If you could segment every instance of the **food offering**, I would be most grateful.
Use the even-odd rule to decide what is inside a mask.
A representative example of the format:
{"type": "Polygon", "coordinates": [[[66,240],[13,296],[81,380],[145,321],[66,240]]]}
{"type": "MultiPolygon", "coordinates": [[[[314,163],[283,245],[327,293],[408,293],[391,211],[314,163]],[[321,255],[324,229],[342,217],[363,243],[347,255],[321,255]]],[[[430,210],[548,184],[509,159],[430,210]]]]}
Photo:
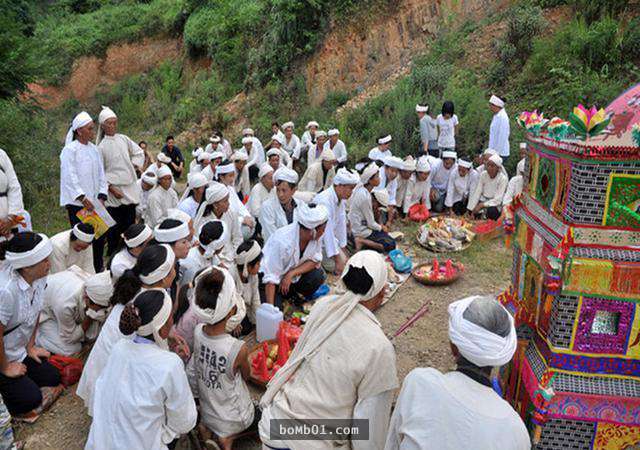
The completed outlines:
{"type": "Polygon", "coordinates": [[[456,217],[441,216],[430,219],[418,229],[417,241],[424,247],[433,252],[439,253],[444,252],[454,252],[463,250],[469,247],[475,236],[472,223],[462,218],[456,217]]]}
{"type": "MultiPolygon", "coordinates": [[[[250,381],[260,386],[264,387],[280,368],[285,364],[292,352],[302,332],[302,328],[293,323],[282,321],[279,326],[276,339],[265,341],[255,346],[248,356],[251,368],[250,381]]],[[[295,323],[300,324],[298,319],[295,323]]]]}
{"type": "Polygon", "coordinates": [[[412,275],[417,281],[423,284],[432,286],[439,285],[448,285],[458,280],[464,271],[464,267],[462,263],[452,261],[451,259],[448,259],[443,263],[434,258],[431,263],[424,263],[419,265],[413,270],[412,275]]]}

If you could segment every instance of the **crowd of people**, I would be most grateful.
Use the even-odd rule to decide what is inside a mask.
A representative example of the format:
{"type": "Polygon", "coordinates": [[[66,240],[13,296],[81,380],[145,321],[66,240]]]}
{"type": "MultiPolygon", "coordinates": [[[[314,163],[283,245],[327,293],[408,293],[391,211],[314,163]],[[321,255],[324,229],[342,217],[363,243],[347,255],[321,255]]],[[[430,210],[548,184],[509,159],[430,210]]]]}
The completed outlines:
{"type": "Polygon", "coordinates": [[[231,449],[235,440],[249,429],[258,433],[265,449],[333,448],[345,444],[342,437],[314,442],[289,440],[274,429],[272,420],[369,419],[368,440],[350,442],[354,449],[529,449],[529,441],[523,422],[492,388],[491,370],[509,362],[517,346],[512,316],[492,297],[470,297],[450,305],[449,333],[457,370],[445,375],[434,369],[415,369],[404,380],[393,415],[392,404],[398,384],[395,351],[374,314],[385,296],[388,273],[384,255],[397,246],[390,228],[417,204],[434,212],[497,220],[522,187],[523,160],[518,163],[518,173],[510,181],[502,163],[509,154],[509,122],[502,100],[493,95],[488,103],[494,114],[489,145],[475,163],[457,157],[455,139],[459,124],[452,102],[446,102],[435,119],[426,105],[416,105],[422,146],[404,159],[392,153],[393,136],[381,135],[366,157],[353,162],[338,129],[322,130],[317,122],[309,121],[301,138],[296,135],[294,122],[274,123],[270,140],[263,145],[251,128],[244,129],[236,151],[220,132],[213,133],[206,146],[194,149],[189,165],[171,135],[155,159],[145,145],[119,133],[117,115],[104,106],[95,124],[90,114],[81,111],[73,120],[60,156],[60,204],[67,211],[70,228],[50,238],[34,232],[23,203],[20,184],[7,154],[0,150],[0,261],[0,395],[13,419],[33,422],[62,390],[60,371],[49,362],[50,355],[73,356],[91,344],[76,391],[93,420],[85,449],[173,449],[179,437],[197,428],[209,448],[231,449]],[[309,301],[326,281],[328,272],[339,276],[340,293],[316,299],[301,336],[287,361],[277,372],[257,406],[253,402],[246,383],[250,372],[245,336],[255,328],[257,312],[263,302],[282,308],[285,301],[296,306],[309,301]],[[94,212],[115,222],[103,235],[83,218],[94,212]],[[178,194],[178,180],[185,179],[186,187],[178,194]]]}

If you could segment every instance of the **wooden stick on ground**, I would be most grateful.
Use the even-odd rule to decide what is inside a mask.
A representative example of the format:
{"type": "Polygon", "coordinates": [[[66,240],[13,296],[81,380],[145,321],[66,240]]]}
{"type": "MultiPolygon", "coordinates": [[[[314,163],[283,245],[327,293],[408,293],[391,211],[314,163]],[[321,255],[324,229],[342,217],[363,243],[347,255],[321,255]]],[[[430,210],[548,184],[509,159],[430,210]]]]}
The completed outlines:
{"type": "Polygon", "coordinates": [[[394,333],[393,338],[395,338],[406,331],[408,329],[415,324],[415,322],[427,313],[429,309],[430,303],[425,303],[417,310],[415,314],[411,317],[394,333]]]}

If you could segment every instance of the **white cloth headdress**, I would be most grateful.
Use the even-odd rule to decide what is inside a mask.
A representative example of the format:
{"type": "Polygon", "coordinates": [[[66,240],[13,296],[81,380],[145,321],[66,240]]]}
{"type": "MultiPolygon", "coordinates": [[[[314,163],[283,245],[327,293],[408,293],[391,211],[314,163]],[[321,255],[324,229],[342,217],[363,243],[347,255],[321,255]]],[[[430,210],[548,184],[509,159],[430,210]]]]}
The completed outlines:
{"type": "Polygon", "coordinates": [[[429,172],[431,171],[431,167],[427,157],[425,156],[419,158],[416,167],[416,171],[419,172],[429,172]]]}
{"type": "Polygon", "coordinates": [[[221,175],[235,172],[235,167],[233,164],[229,163],[227,164],[220,164],[216,166],[216,173],[217,175],[221,175]]]}
{"type": "Polygon", "coordinates": [[[313,207],[309,206],[307,203],[301,202],[298,206],[298,223],[308,229],[314,229],[319,226],[328,221],[328,210],[324,205],[320,204],[313,207]]]}
{"type": "Polygon", "coordinates": [[[142,181],[150,185],[155,186],[157,185],[157,176],[152,172],[146,172],[141,176],[142,181]]]}
{"type": "Polygon", "coordinates": [[[403,165],[404,163],[402,159],[398,157],[392,156],[387,156],[384,160],[384,165],[390,167],[398,169],[403,169],[403,165]]]}
{"type": "Polygon", "coordinates": [[[489,156],[498,154],[497,151],[491,148],[487,148],[483,153],[483,155],[489,155],[489,156]]]}
{"type": "Polygon", "coordinates": [[[162,247],[166,249],[166,253],[165,260],[154,270],[148,274],[139,276],[140,281],[146,285],[152,285],[160,281],[166,277],[171,271],[174,266],[175,259],[175,255],[170,245],[165,244],[161,244],[162,247]]]}
{"type": "Polygon", "coordinates": [[[336,159],[335,153],[329,148],[325,148],[321,153],[319,158],[323,161],[335,161],[336,159]]]}
{"type": "Polygon", "coordinates": [[[131,249],[137,247],[141,245],[149,239],[152,235],[152,231],[149,226],[145,225],[143,229],[135,236],[129,239],[124,238],[123,234],[123,239],[127,247],[131,249]]]}
{"type": "Polygon", "coordinates": [[[210,153],[211,157],[210,158],[211,160],[220,159],[224,159],[224,153],[220,151],[215,151],[210,153]]]}
{"type": "Polygon", "coordinates": [[[504,101],[495,95],[492,95],[490,98],[489,103],[496,106],[503,109],[505,104],[504,101]]]}
{"type": "Polygon", "coordinates": [[[424,113],[428,112],[429,107],[425,105],[424,106],[422,105],[416,104],[415,111],[418,112],[424,112],[424,113]]]}
{"type": "Polygon", "coordinates": [[[117,118],[117,116],[113,110],[106,106],[102,106],[102,109],[98,117],[99,124],[103,124],[106,121],[112,118],[117,118]]]}
{"type": "Polygon", "coordinates": [[[172,173],[169,167],[165,165],[162,165],[157,171],[157,178],[159,179],[168,176],[172,176],[172,173]]]}
{"type": "Polygon", "coordinates": [[[177,208],[169,208],[166,215],[165,219],[173,219],[187,224],[192,220],[191,216],[187,213],[177,208]]]}
{"type": "Polygon", "coordinates": [[[527,144],[526,142],[522,142],[519,144],[519,148],[524,150],[527,149],[527,144]]]}
{"type": "Polygon", "coordinates": [[[370,165],[366,167],[360,176],[360,181],[363,185],[367,184],[372,177],[379,173],[379,169],[377,165],[375,163],[371,163],[370,165]]]}
{"type": "Polygon", "coordinates": [[[327,135],[330,137],[333,136],[338,135],[340,134],[339,130],[334,128],[327,131],[327,135]]]}
{"type": "Polygon", "coordinates": [[[194,288],[189,291],[189,298],[190,304],[193,309],[194,314],[198,319],[207,324],[215,324],[225,319],[236,304],[236,289],[234,280],[227,270],[221,267],[211,267],[201,272],[195,279],[193,284],[194,288]],[[220,291],[216,300],[216,305],[215,309],[207,308],[204,309],[197,305],[195,293],[198,285],[203,277],[209,274],[213,270],[218,270],[222,272],[224,276],[224,280],[220,291]]]}
{"type": "Polygon", "coordinates": [[[306,126],[305,129],[308,129],[312,127],[312,126],[318,128],[319,128],[319,126],[318,122],[314,121],[309,121],[306,126]]]}
{"type": "Polygon", "coordinates": [[[253,142],[253,138],[251,136],[247,136],[242,138],[241,143],[244,145],[248,144],[252,144],[253,142]]]}
{"type": "Polygon", "coordinates": [[[246,161],[248,160],[248,156],[246,152],[243,147],[243,149],[236,150],[231,157],[232,161],[237,161],[239,160],[246,161]]]}
{"type": "Polygon", "coordinates": [[[188,237],[190,233],[189,223],[187,222],[180,221],[180,225],[172,228],[160,228],[162,224],[161,223],[155,227],[153,232],[155,240],[160,243],[173,243],[188,237]]]}
{"type": "Polygon", "coordinates": [[[460,158],[457,162],[458,166],[469,169],[472,167],[472,163],[468,161],[461,159],[460,158]]]}
{"type": "Polygon", "coordinates": [[[80,223],[78,223],[73,227],[72,231],[73,235],[79,240],[86,243],[92,243],[95,237],[95,233],[86,233],[82,231],[79,227],[80,223]]]}
{"type": "Polygon", "coordinates": [[[65,145],[70,144],[73,140],[73,132],[80,128],[84,127],[93,121],[90,115],[86,112],[82,111],[73,118],[72,124],[67,133],[65,139],[65,145]]]}
{"type": "Polygon", "coordinates": [[[294,123],[292,121],[288,121],[283,124],[281,128],[284,130],[288,128],[294,129],[294,123]]]}
{"type": "Polygon", "coordinates": [[[104,307],[108,307],[110,304],[110,299],[113,293],[113,286],[110,271],[103,271],[103,272],[90,276],[85,283],[85,292],[92,302],[104,307]]]}
{"type": "Polygon", "coordinates": [[[272,148],[268,150],[266,154],[267,158],[268,158],[271,156],[281,156],[281,153],[279,149],[275,148],[272,148]]]}
{"type": "Polygon", "coordinates": [[[382,137],[377,140],[378,144],[386,144],[391,142],[392,138],[391,134],[386,136],[382,137]]]}
{"type": "Polygon", "coordinates": [[[22,252],[17,252],[5,251],[5,259],[13,269],[18,269],[32,266],[49,257],[53,249],[52,245],[48,237],[43,234],[38,234],[42,239],[35,247],[30,250],[22,252]]]}
{"type": "Polygon", "coordinates": [[[215,203],[222,200],[229,195],[229,191],[226,186],[222,184],[217,182],[212,182],[205,192],[205,197],[206,203],[211,204],[215,203]]]}
{"type": "Polygon", "coordinates": [[[272,166],[267,163],[263,163],[260,167],[258,175],[259,180],[260,179],[266,175],[270,173],[274,172],[274,170],[272,166]]]}
{"type": "Polygon", "coordinates": [[[200,162],[207,161],[211,161],[213,154],[205,151],[202,151],[197,157],[197,161],[200,162]]]}
{"type": "Polygon", "coordinates": [[[157,291],[163,293],[163,301],[162,306],[150,322],[144,325],[140,326],[136,332],[140,336],[145,336],[152,335],[156,344],[163,349],[168,350],[168,345],[166,339],[164,339],[159,335],[159,331],[165,324],[169,318],[173,310],[173,306],[171,298],[165,289],[150,289],[141,291],[136,296],[136,297],[150,291],[157,291]]]}
{"type": "Polygon", "coordinates": [[[317,130],[315,134],[316,138],[321,137],[327,137],[327,132],[326,132],[323,130],[317,130]]]}
{"type": "Polygon", "coordinates": [[[416,163],[414,159],[410,156],[409,156],[404,160],[402,170],[409,171],[411,172],[416,171],[416,163]]]}
{"type": "Polygon", "coordinates": [[[254,130],[251,128],[246,128],[242,130],[243,137],[244,136],[253,136],[254,134],[254,130]]]}
{"type": "Polygon", "coordinates": [[[273,141],[277,142],[281,145],[285,144],[284,143],[284,139],[282,135],[278,134],[274,134],[271,138],[272,143],[273,141]]]}
{"type": "Polygon", "coordinates": [[[262,249],[261,248],[257,241],[254,240],[250,248],[240,253],[237,253],[235,257],[235,263],[243,267],[242,276],[247,279],[248,276],[248,263],[256,259],[260,254],[262,249]]]}
{"type": "Polygon", "coordinates": [[[208,179],[201,173],[189,173],[187,179],[188,177],[188,184],[189,188],[193,189],[205,186],[208,184],[208,179]]]}
{"type": "Polygon", "coordinates": [[[345,168],[340,168],[336,173],[333,180],[334,185],[355,185],[361,180],[358,174],[350,171],[345,168]]]}
{"type": "Polygon", "coordinates": [[[387,207],[389,203],[389,195],[386,189],[376,189],[371,192],[371,193],[379,204],[383,207],[387,207]]]}
{"type": "Polygon", "coordinates": [[[457,153],[453,151],[444,151],[442,154],[442,159],[448,159],[446,158],[455,159],[457,158],[457,153]]]}
{"type": "Polygon", "coordinates": [[[216,144],[221,142],[221,138],[216,135],[209,137],[209,141],[212,143],[216,143],[216,144]]]}
{"type": "Polygon", "coordinates": [[[199,155],[203,153],[204,151],[204,149],[200,147],[198,147],[192,151],[192,157],[195,159],[197,159],[199,155]]]}
{"type": "Polygon", "coordinates": [[[456,346],[463,357],[478,367],[499,367],[510,361],[514,354],[517,346],[517,339],[512,315],[508,314],[511,329],[508,336],[502,337],[483,328],[465,319],[463,315],[470,304],[481,296],[471,296],[453,303],[448,306],[449,318],[449,337],[452,343],[456,346]]]}
{"type": "Polygon", "coordinates": [[[167,164],[171,163],[171,161],[172,161],[170,157],[164,153],[160,152],[156,157],[156,159],[162,163],[167,164]]]}
{"type": "Polygon", "coordinates": [[[489,161],[493,162],[495,164],[500,167],[502,167],[503,161],[503,160],[499,155],[495,154],[489,158],[489,161]]]}
{"type": "Polygon", "coordinates": [[[286,167],[282,167],[275,171],[273,177],[274,183],[277,183],[281,181],[285,181],[293,184],[297,184],[299,179],[297,172],[293,170],[286,167]]]}

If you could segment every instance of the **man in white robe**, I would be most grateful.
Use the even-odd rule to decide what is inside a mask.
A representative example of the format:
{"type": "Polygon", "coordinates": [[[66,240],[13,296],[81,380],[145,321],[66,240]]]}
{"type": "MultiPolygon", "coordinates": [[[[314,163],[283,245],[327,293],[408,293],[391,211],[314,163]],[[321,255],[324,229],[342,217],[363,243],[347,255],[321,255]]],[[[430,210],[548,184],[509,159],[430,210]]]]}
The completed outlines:
{"type": "Polygon", "coordinates": [[[109,230],[106,237],[108,246],[107,255],[111,256],[121,246],[121,234],[131,225],[135,223],[136,213],[136,206],[140,201],[140,193],[137,183],[137,170],[141,170],[145,159],[144,151],[126,135],[117,133],[118,120],[116,114],[109,108],[104,106],[99,115],[98,149],[101,155],[108,186],[108,197],[105,205],[109,213],[116,223],[109,230]]]}
{"type": "Polygon", "coordinates": [[[240,199],[236,190],[235,184],[236,172],[236,166],[232,163],[217,165],[216,171],[219,182],[226,186],[229,192],[229,209],[235,213],[242,228],[243,235],[248,237],[254,234],[256,224],[255,220],[251,215],[245,205],[240,199]]]}
{"type": "Polygon", "coordinates": [[[83,343],[91,342],[97,338],[101,325],[107,317],[110,305],[109,301],[113,291],[110,272],[106,271],[92,276],[73,266],[70,269],[48,276],[44,294],[43,308],[40,314],[36,338],[36,344],[52,353],[67,356],[71,356],[79,352],[82,348],[83,343]]]}
{"type": "Polygon", "coordinates": [[[317,138],[316,134],[319,129],[319,123],[316,121],[309,121],[305,127],[305,131],[301,138],[301,155],[299,155],[299,159],[303,155],[308,153],[309,149],[315,146],[317,138]]]}
{"type": "Polygon", "coordinates": [[[387,215],[385,223],[387,226],[391,226],[396,216],[396,207],[401,205],[401,202],[398,202],[397,193],[398,185],[399,171],[403,168],[404,164],[403,160],[397,157],[391,156],[385,158],[383,166],[379,169],[380,184],[374,189],[379,190],[384,190],[388,193],[389,203],[387,210],[387,215]]]}
{"type": "Polygon", "coordinates": [[[206,177],[209,182],[216,180],[216,174],[217,166],[221,164],[224,158],[224,154],[220,151],[215,151],[209,154],[210,156],[209,163],[202,168],[201,173],[206,177]]]}
{"type": "Polygon", "coordinates": [[[16,228],[19,220],[19,216],[25,216],[21,186],[10,158],[4,150],[0,149],[0,236],[7,237],[12,229],[16,228]]]}
{"type": "Polygon", "coordinates": [[[149,195],[148,202],[144,218],[145,224],[152,228],[159,224],[166,216],[168,210],[177,206],[178,202],[178,195],[172,187],[173,181],[172,173],[168,166],[163,166],[157,171],[158,185],[153,189],[149,195]]]}
{"type": "Polygon", "coordinates": [[[411,184],[415,184],[415,179],[416,163],[412,156],[407,156],[403,162],[403,166],[399,173],[397,180],[396,203],[396,211],[399,213],[404,214],[406,194],[411,184]]]}
{"type": "Polygon", "coordinates": [[[265,296],[266,302],[281,308],[283,298],[291,298],[296,302],[300,302],[312,295],[324,281],[326,276],[320,265],[322,261],[322,237],[328,221],[328,210],[322,205],[310,207],[302,203],[298,208],[299,214],[297,220],[290,224],[277,229],[265,243],[264,252],[264,258],[260,269],[264,273],[265,296]]]}
{"type": "Polygon", "coordinates": [[[485,217],[495,221],[500,217],[504,195],[508,184],[508,178],[504,171],[502,164],[502,158],[497,155],[493,155],[485,164],[485,171],[481,173],[476,187],[471,195],[467,206],[468,212],[472,217],[485,217]]]}
{"type": "Polygon", "coordinates": [[[502,158],[507,158],[510,153],[509,143],[510,129],[509,117],[505,109],[505,105],[503,100],[494,95],[492,95],[489,101],[489,106],[493,114],[489,132],[489,142],[488,147],[496,150],[502,158]]]}
{"type": "MultiPolygon", "coordinates": [[[[284,142],[284,135],[281,136],[276,134],[272,136],[271,141],[271,147],[267,153],[267,157],[271,165],[271,159],[269,158],[275,154],[274,150],[278,151],[279,158],[279,162],[280,166],[285,166],[291,168],[292,164],[292,159],[288,152],[283,148],[284,142]]],[[[276,170],[274,166],[275,171],[276,170]]]]}
{"type": "Polygon", "coordinates": [[[445,207],[445,202],[450,175],[458,170],[456,163],[457,156],[456,152],[450,151],[444,151],[441,160],[433,159],[431,163],[432,174],[431,177],[431,189],[430,200],[433,211],[438,212],[443,212],[445,207]]]}
{"type": "Polygon", "coordinates": [[[262,204],[266,201],[273,192],[273,185],[274,187],[273,176],[274,170],[269,164],[263,163],[258,173],[259,182],[255,184],[251,191],[247,205],[247,207],[251,215],[256,219],[260,218],[260,213],[262,208],[262,204]]]}
{"type": "Polygon", "coordinates": [[[325,148],[320,156],[320,160],[315,162],[308,167],[300,181],[298,188],[300,191],[317,193],[331,186],[336,172],[335,168],[337,161],[336,156],[331,149],[325,148]]]}
{"type": "Polygon", "coordinates": [[[294,129],[294,122],[287,122],[282,125],[282,129],[284,133],[284,138],[282,144],[282,149],[286,152],[289,157],[300,154],[300,150],[301,144],[299,137],[293,133],[294,129]]]}
{"type": "Polygon", "coordinates": [[[415,177],[409,181],[403,204],[403,211],[405,215],[409,213],[409,209],[416,204],[424,204],[428,210],[431,208],[430,200],[431,180],[431,167],[427,156],[422,156],[417,160],[415,177]]]}
{"type": "Polygon", "coordinates": [[[324,205],[328,211],[328,220],[323,239],[323,249],[326,256],[332,260],[334,266],[333,271],[336,274],[341,274],[346,262],[347,230],[346,203],[350,198],[356,186],[359,182],[359,177],[357,173],[353,173],[344,168],[340,168],[337,172],[333,180],[333,186],[316,195],[312,202],[324,205]]]}
{"type": "Polygon", "coordinates": [[[348,448],[355,450],[382,449],[386,438],[393,396],[398,384],[394,349],[373,313],[383,301],[388,274],[384,257],[372,251],[361,251],[350,259],[342,276],[342,285],[346,288],[344,294],[324,297],[317,302],[308,318],[303,332],[287,362],[274,376],[261,400],[262,416],[258,427],[262,442],[272,448],[287,448],[294,450],[348,448]],[[318,419],[367,419],[369,439],[348,441],[348,437],[316,441],[290,440],[269,428],[272,419],[304,420],[309,418],[318,419]]]}
{"type": "Polygon", "coordinates": [[[492,389],[491,370],[507,364],[513,356],[517,347],[517,338],[512,316],[493,298],[474,296],[452,303],[449,307],[449,336],[453,355],[457,360],[457,370],[444,374],[433,368],[418,368],[411,371],[404,380],[390,423],[385,450],[399,450],[403,449],[422,450],[434,449],[443,450],[477,449],[490,450],[528,450],[532,447],[529,434],[522,420],[509,404],[492,389]]]}
{"type": "MultiPolygon", "coordinates": [[[[243,139],[249,137],[252,141],[251,150],[253,151],[248,153],[250,156],[250,162],[255,159],[254,163],[258,168],[266,161],[265,156],[265,152],[263,144],[260,141],[255,135],[254,130],[250,128],[246,128],[242,130],[243,139]]],[[[244,142],[243,141],[243,146],[247,149],[244,142]]]]}
{"type": "Polygon", "coordinates": [[[253,136],[246,136],[242,138],[242,143],[244,152],[248,155],[246,165],[250,180],[255,180],[257,176],[260,167],[265,161],[265,154],[263,149],[255,147],[254,140],[253,136]]]}
{"type": "Polygon", "coordinates": [[[240,194],[243,198],[249,195],[251,188],[249,170],[247,163],[249,157],[244,149],[240,149],[233,154],[231,159],[235,166],[236,173],[235,188],[236,193],[240,194]]]}
{"type": "Polygon", "coordinates": [[[214,152],[218,151],[222,152],[225,158],[228,156],[223,153],[225,153],[223,147],[221,143],[221,139],[217,136],[213,135],[209,138],[209,142],[205,147],[204,151],[210,154],[214,153],[214,152]]]}
{"type": "Polygon", "coordinates": [[[339,167],[345,167],[348,157],[347,150],[345,145],[343,141],[339,139],[340,133],[338,129],[330,129],[327,133],[329,140],[324,143],[323,150],[331,149],[335,155],[339,167]]]}
{"type": "Polygon", "coordinates": [[[137,184],[140,190],[140,202],[136,208],[136,213],[137,219],[142,220],[145,216],[148,205],[148,201],[149,195],[153,189],[157,186],[157,178],[156,174],[150,171],[146,171],[137,182],[137,184]]]}
{"type": "Polygon", "coordinates": [[[194,165],[190,169],[190,173],[201,173],[210,163],[212,154],[202,150],[197,154],[192,162],[194,165]]]}
{"type": "Polygon", "coordinates": [[[82,270],[90,274],[96,273],[94,267],[93,249],[92,244],[95,238],[93,226],[89,224],[77,223],[72,229],[60,232],[53,236],[50,241],[53,248],[50,258],[51,267],[49,273],[52,274],[66,270],[72,266],[76,266],[82,270]]]}
{"type": "Polygon", "coordinates": [[[458,216],[466,214],[468,201],[471,193],[475,191],[479,176],[477,172],[473,167],[471,162],[460,159],[457,164],[457,170],[452,173],[449,179],[445,201],[445,205],[448,213],[454,212],[458,216]]]}
{"type": "Polygon", "coordinates": [[[307,151],[307,167],[320,160],[320,157],[324,149],[324,145],[327,141],[327,136],[326,132],[322,130],[318,130],[315,134],[315,142],[310,144],[307,151]]]}
{"type": "Polygon", "coordinates": [[[278,229],[288,224],[295,222],[298,217],[298,207],[300,202],[293,198],[297,187],[298,177],[297,173],[291,169],[283,167],[274,172],[273,177],[276,193],[276,195],[272,195],[263,203],[260,213],[259,219],[262,229],[262,233],[265,243],[269,240],[270,236],[278,229]]]}
{"type": "Polygon", "coordinates": [[[377,146],[372,149],[368,152],[368,158],[372,161],[376,162],[380,167],[384,162],[385,158],[392,156],[392,152],[389,148],[392,141],[392,135],[386,135],[378,138],[377,141],[377,146]]]}

